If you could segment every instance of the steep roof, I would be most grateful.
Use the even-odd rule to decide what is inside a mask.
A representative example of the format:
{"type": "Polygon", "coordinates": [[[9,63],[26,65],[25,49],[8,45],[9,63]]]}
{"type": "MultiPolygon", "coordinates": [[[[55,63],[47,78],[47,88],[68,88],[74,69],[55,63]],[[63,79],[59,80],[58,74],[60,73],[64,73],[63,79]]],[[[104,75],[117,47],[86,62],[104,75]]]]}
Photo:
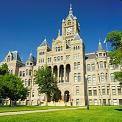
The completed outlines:
{"type": "Polygon", "coordinates": [[[31,52],[30,54],[27,61],[34,62],[36,62],[36,59],[32,54],[31,52]]]}
{"type": "Polygon", "coordinates": [[[47,45],[48,47],[48,43],[46,39],[46,37],[43,42],[42,42],[40,46],[46,46],[47,45]]]}
{"type": "Polygon", "coordinates": [[[21,62],[21,59],[19,55],[18,51],[9,51],[8,56],[10,54],[11,55],[13,60],[16,60],[21,62]]]}
{"type": "Polygon", "coordinates": [[[78,18],[73,15],[72,4],[70,4],[70,8],[69,13],[66,19],[76,19],[78,18]]]}
{"type": "Polygon", "coordinates": [[[74,37],[74,40],[80,40],[82,42],[84,41],[82,39],[78,33],[76,33],[74,37]]]}
{"type": "Polygon", "coordinates": [[[94,53],[88,53],[86,54],[85,55],[86,59],[95,59],[96,58],[96,54],[94,53]]]}
{"type": "Polygon", "coordinates": [[[101,41],[99,41],[98,46],[98,51],[104,51],[104,49],[103,49],[101,41]]]}

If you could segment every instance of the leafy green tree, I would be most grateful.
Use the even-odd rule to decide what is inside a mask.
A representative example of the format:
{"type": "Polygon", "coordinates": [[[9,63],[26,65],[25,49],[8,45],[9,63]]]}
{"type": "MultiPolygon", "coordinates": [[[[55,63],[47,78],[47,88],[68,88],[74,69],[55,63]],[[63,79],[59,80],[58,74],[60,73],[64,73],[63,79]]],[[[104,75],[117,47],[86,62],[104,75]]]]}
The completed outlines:
{"type": "MultiPolygon", "coordinates": [[[[4,76],[2,75],[8,74],[8,67],[6,63],[4,65],[3,63],[0,67],[0,79],[2,85],[2,82],[3,84],[1,75],[4,76]]],[[[2,94],[4,91],[2,87],[2,86],[1,84],[0,87],[0,104],[3,104],[3,99],[5,98],[2,98],[2,94]]]]}
{"type": "Polygon", "coordinates": [[[57,102],[62,99],[61,95],[61,91],[57,88],[59,87],[55,87],[52,97],[52,100],[55,102],[57,102]]]}
{"type": "Polygon", "coordinates": [[[119,64],[121,67],[121,71],[113,73],[115,74],[115,79],[116,79],[121,82],[119,83],[122,84],[122,32],[120,31],[114,31],[107,34],[107,41],[111,43],[111,46],[112,48],[109,54],[110,58],[111,65],[112,64],[119,64]]]}
{"type": "Polygon", "coordinates": [[[5,99],[9,98],[10,100],[10,106],[12,106],[14,101],[14,106],[15,104],[16,106],[16,101],[21,100],[22,100],[26,99],[28,92],[26,87],[25,89],[22,81],[22,80],[16,76],[11,74],[5,74],[7,75],[0,76],[0,96],[5,99]]]}
{"type": "Polygon", "coordinates": [[[8,73],[8,67],[6,63],[4,65],[3,63],[0,67],[0,75],[4,75],[8,73]]]}
{"type": "Polygon", "coordinates": [[[57,99],[55,91],[56,90],[58,89],[56,81],[53,74],[51,70],[48,66],[43,67],[39,68],[35,75],[35,83],[37,83],[39,87],[39,92],[41,93],[45,93],[46,97],[46,104],[47,106],[49,101],[50,103],[51,99],[51,96],[53,99],[55,95],[56,99],[55,97],[56,101],[57,99]]]}

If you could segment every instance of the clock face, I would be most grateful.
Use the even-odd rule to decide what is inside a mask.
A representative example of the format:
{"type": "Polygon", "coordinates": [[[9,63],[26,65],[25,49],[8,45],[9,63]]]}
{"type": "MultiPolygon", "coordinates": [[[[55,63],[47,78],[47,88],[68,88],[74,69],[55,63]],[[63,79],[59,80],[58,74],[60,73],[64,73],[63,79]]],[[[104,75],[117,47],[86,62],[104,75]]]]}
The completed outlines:
{"type": "Polygon", "coordinates": [[[68,27],[70,28],[66,28],[66,32],[69,33],[71,33],[73,29],[72,27],[68,27]]]}

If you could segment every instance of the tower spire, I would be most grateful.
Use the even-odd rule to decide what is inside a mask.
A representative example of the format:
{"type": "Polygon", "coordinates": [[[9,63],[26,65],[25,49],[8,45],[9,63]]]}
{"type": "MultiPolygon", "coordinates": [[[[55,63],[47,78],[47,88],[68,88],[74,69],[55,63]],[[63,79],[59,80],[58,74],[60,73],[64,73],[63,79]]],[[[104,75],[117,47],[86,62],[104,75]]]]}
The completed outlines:
{"type": "Polygon", "coordinates": [[[72,4],[70,2],[70,6],[69,15],[73,15],[72,4]]]}
{"type": "Polygon", "coordinates": [[[98,51],[102,51],[103,49],[102,44],[99,38],[98,49],[98,51]]]}

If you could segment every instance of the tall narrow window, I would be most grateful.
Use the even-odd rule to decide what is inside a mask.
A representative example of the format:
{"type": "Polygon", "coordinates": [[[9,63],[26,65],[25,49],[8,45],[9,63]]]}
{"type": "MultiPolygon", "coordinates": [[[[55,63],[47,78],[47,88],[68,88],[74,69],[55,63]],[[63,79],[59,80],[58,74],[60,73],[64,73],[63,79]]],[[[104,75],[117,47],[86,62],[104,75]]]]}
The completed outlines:
{"type": "Polygon", "coordinates": [[[115,81],[115,77],[113,73],[111,74],[110,75],[112,83],[113,82],[115,81]]]}
{"type": "Polygon", "coordinates": [[[87,71],[90,71],[90,64],[87,64],[87,71]]]}

